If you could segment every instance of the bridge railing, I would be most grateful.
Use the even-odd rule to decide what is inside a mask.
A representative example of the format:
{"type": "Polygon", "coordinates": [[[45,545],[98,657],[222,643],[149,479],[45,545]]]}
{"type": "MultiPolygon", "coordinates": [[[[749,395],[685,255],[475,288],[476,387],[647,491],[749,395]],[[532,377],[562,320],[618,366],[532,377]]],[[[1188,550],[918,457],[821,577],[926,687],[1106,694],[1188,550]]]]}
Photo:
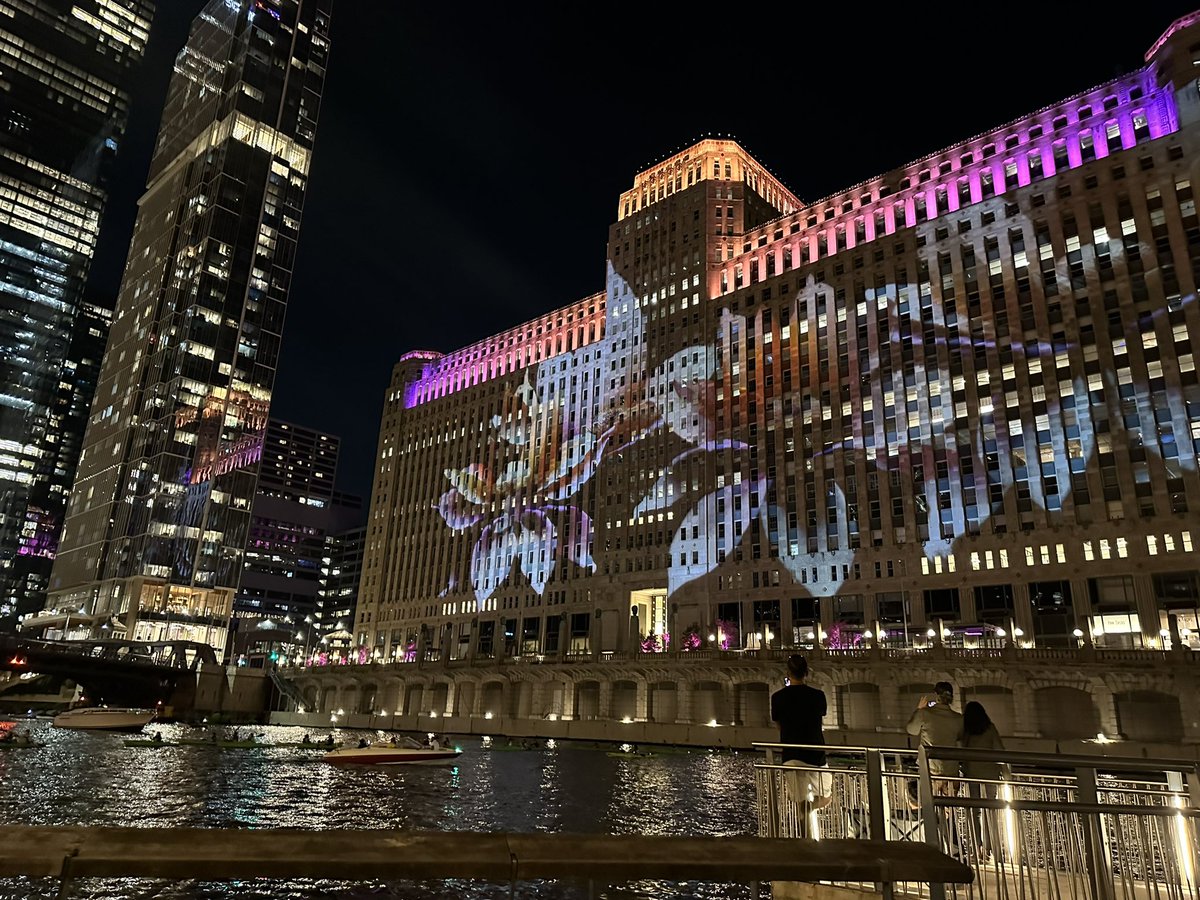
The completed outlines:
{"type": "Polygon", "coordinates": [[[827,747],[828,766],[815,770],[781,764],[782,744],[759,744],[767,759],[755,769],[759,830],[762,836],[828,839],[882,839],[932,845],[969,866],[976,876],[969,886],[899,885],[897,891],[943,900],[947,891],[983,900],[1012,897],[1024,900],[1154,900],[1200,900],[1200,790],[1195,761],[1054,755],[941,748],[913,751],[861,747],[827,747]],[[1001,770],[1001,778],[967,778],[958,773],[963,763],[986,763],[1001,770]]]}

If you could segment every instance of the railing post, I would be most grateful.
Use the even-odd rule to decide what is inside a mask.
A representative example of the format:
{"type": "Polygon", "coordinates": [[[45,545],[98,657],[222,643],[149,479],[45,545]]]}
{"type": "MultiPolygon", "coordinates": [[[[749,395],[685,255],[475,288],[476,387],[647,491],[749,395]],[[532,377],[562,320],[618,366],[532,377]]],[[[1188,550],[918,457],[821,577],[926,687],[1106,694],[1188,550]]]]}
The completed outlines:
{"type": "MultiPolygon", "coordinates": [[[[1091,900],[1113,900],[1110,863],[1102,830],[1102,816],[1094,813],[1080,813],[1085,816],[1084,839],[1084,867],[1088,872],[1091,891],[1091,900]]],[[[1094,806],[1099,804],[1096,773],[1095,768],[1078,768],[1076,772],[1078,799],[1081,804],[1094,806]]]]}
{"type": "Polygon", "coordinates": [[[887,836],[884,780],[883,775],[882,752],[878,749],[869,749],[866,754],[866,764],[868,805],[869,837],[874,840],[886,840],[887,836]]]}
{"type": "MultiPolygon", "coordinates": [[[[940,852],[945,852],[942,846],[939,813],[934,801],[927,749],[922,745],[918,751],[918,796],[921,809],[925,842],[940,852]]],[[[930,892],[930,900],[945,900],[945,891],[944,884],[931,882],[929,886],[930,892]]]]}
{"type": "MultiPolygon", "coordinates": [[[[773,768],[761,770],[766,780],[766,791],[764,816],[766,829],[765,837],[779,837],[781,832],[781,822],[783,815],[781,800],[779,793],[778,782],[780,776],[778,770],[773,768]]],[[[779,752],[776,748],[768,747],[766,751],[766,766],[780,766],[779,752]]]]}

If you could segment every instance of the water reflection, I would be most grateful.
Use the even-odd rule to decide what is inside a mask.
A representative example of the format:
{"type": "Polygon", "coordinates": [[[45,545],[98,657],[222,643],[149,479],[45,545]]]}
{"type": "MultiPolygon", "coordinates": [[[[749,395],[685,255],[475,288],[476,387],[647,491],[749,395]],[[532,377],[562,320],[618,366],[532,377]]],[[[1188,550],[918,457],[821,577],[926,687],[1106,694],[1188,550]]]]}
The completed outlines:
{"type": "MultiPolygon", "coordinates": [[[[203,746],[126,747],[123,735],[59,730],[40,720],[30,726],[42,748],[0,751],[0,821],[6,824],[165,827],[334,829],[338,828],[642,834],[754,834],[753,755],[695,753],[621,757],[569,746],[509,749],[500,738],[487,750],[476,740],[455,741],[464,751],[454,766],[336,767],[322,762],[322,751],[292,746],[226,750],[203,746]]],[[[508,887],[467,881],[412,883],[277,881],[238,884],[112,880],[81,882],[71,895],[106,900],[145,898],[248,900],[315,900],[319,898],[460,898],[471,900],[510,897],[508,887]]],[[[647,882],[596,889],[596,896],[610,900],[648,900],[679,896],[725,898],[749,897],[748,887],[728,885],[686,885],[647,882]]],[[[0,878],[0,900],[55,898],[57,883],[0,878]]],[[[557,882],[520,884],[517,896],[527,898],[585,898],[587,885],[557,882]]],[[[299,743],[306,733],[300,728],[256,728],[266,744],[299,743]]],[[[377,740],[374,731],[334,730],[335,741],[377,740]]],[[[158,727],[167,743],[197,734],[182,725],[158,727]]]]}

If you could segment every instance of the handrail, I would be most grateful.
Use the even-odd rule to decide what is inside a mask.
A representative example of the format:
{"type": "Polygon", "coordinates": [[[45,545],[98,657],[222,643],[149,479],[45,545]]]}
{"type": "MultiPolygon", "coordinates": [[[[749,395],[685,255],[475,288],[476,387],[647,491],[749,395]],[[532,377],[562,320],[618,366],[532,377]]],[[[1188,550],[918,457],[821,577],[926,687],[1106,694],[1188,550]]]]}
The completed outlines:
{"type": "Polygon", "coordinates": [[[462,831],[243,829],[0,826],[0,876],[62,877],[64,892],[70,879],[84,877],[198,878],[206,881],[263,878],[354,878],[389,880],[466,878],[497,882],[568,878],[614,883],[647,879],[741,883],[767,881],[831,881],[971,883],[974,875],[967,866],[936,849],[901,842],[852,840],[809,841],[751,836],[692,836],[466,832],[462,831]]]}
{"type": "Polygon", "coordinates": [[[1137,771],[1169,771],[1195,773],[1200,765],[1196,760],[1177,759],[1120,757],[1079,754],[1048,754],[1029,751],[997,751],[950,747],[931,746],[925,749],[930,758],[949,761],[993,762],[1030,765],[1050,768],[1071,769],[1084,768],[1100,770],[1137,771]]]}
{"type": "Polygon", "coordinates": [[[1088,815],[1111,815],[1115,816],[1144,815],[1200,819],[1200,808],[1153,805],[1093,804],[1069,802],[1022,800],[1011,801],[963,796],[934,796],[933,803],[937,807],[1047,812],[1064,812],[1088,815]]]}

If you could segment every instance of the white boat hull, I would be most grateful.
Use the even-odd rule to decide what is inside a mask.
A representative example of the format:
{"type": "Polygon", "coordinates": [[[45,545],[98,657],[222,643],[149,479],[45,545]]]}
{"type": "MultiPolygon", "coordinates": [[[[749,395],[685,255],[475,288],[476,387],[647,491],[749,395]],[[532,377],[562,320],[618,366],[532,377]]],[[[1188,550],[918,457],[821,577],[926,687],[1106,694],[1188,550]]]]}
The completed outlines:
{"type": "Polygon", "coordinates": [[[81,730],[97,730],[138,732],[156,716],[156,710],[96,707],[65,711],[55,716],[53,720],[54,727],[81,730]]]}
{"type": "Polygon", "coordinates": [[[451,764],[461,755],[461,751],[453,749],[436,750],[425,748],[421,749],[383,745],[372,745],[365,748],[354,747],[334,750],[325,754],[324,760],[332,764],[339,765],[441,765],[451,764]]]}

